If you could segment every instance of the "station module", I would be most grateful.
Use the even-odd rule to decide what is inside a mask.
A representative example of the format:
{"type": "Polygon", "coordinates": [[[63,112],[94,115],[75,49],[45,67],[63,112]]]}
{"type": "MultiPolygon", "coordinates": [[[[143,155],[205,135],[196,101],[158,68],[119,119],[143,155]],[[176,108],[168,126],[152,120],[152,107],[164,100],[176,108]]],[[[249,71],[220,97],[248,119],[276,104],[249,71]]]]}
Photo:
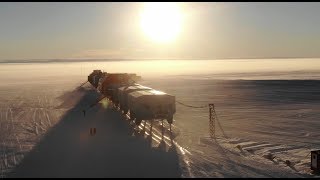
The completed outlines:
{"type": "Polygon", "coordinates": [[[131,73],[111,73],[103,72],[100,70],[94,70],[88,77],[88,81],[96,90],[104,96],[99,101],[104,98],[108,98],[114,105],[118,109],[125,114],[129,114],[130,119],[135,121],[138,126],[142,120],[154,121],[155,120],[162,120],[166,119],[170,126],[170,130],[173,122],[173,116],[176,112],[175,101],[175,96],[142,85],[137,83],[141,78],[135,74],[131,73]]]}

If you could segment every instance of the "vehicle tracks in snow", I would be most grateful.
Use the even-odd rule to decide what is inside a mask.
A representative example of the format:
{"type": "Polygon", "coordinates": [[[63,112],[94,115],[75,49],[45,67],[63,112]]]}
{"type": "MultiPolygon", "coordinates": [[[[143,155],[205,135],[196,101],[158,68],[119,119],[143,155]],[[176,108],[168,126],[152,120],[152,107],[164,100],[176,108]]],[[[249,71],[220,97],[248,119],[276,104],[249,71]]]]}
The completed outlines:
{"type": "MultiPolygon", "coordinates": [[[[234,152],[238,152],[240,155],[248,158],[257,157],[265,159],[268,161],[272,161],[275,165],[283,165],[301,174],[308,175],[304,173],[309,167],[310,164],[305,162],[309,161],[310,157],[306,156],[311,149],[307,148],[306,146],[300,145],[289,145],[276,143],[276,144],[271,143],[267,142],[260,142],[252,141],[248,139],[234,138],[217,138],[220,145],[224,148],[234,152]]],[[[208,144],[212,143],[209,137],[201,138],[200,141],[201,143],[208,144]]]]}

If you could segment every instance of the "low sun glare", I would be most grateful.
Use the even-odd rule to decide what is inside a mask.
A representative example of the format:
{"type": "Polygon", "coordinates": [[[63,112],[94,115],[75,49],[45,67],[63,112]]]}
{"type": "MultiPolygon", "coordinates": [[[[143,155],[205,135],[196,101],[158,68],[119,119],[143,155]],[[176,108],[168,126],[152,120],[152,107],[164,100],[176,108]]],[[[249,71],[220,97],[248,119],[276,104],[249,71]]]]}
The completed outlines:
{"type": "Polygon", "coordinates": [[[171,2],[167,3],[161,2],[155,3],[148,3],[144,4],[144,7],[141,14],[141,27],[146,36],[148,36],[152,40],[159,43],[165,43],[172,42],[177,37],[181,30],[182,20],[182,15],[179,7],[177,3],[173,3],[171,2]]]}

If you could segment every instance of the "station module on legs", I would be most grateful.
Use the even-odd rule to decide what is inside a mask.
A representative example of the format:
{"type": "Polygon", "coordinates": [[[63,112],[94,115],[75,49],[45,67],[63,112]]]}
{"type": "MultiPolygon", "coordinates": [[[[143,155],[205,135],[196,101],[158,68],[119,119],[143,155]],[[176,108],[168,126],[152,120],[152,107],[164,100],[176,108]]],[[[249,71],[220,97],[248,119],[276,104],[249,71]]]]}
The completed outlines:
{"type": "Polygon", "coordinates": [[[108,98],[121,112],[125,114],[129,114],[130,119],[135,121],[136,125],[140,124],[142,120],[154,121],[155,120],[162,120],[166,119],[170,126],[170,132],[171,130],[171,125],[173,122],[173,116],[176,112],[175,101],[175,96],[142,85],[137,83],[141,78],[141,77],[131,73],[111,73],[103,72],[100,70],[94,70],[88,77],[88,81],[92,86],[96,88],[98,92],[102,94],[102,98],[100,98],[97,102],[104,98],[108,98]]]}

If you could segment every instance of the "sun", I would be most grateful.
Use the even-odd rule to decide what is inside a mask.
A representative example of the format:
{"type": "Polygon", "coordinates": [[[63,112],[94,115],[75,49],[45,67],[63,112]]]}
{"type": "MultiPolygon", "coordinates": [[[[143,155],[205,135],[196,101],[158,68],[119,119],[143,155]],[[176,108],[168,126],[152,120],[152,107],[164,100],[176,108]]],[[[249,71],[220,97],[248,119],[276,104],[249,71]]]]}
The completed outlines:
{"type": "Polygon", "coordinates": [[[182,15],[179,7],[177,3],[171,2],[152,2],[148,3],[145,3],[142,11],[140,15],[140,24],[143,31],[145,35],[149,37],[152,40],[159,43],[166,43],[171,42],[176,39],[179,34],[181,30],[182,22],[182,15]]]}

